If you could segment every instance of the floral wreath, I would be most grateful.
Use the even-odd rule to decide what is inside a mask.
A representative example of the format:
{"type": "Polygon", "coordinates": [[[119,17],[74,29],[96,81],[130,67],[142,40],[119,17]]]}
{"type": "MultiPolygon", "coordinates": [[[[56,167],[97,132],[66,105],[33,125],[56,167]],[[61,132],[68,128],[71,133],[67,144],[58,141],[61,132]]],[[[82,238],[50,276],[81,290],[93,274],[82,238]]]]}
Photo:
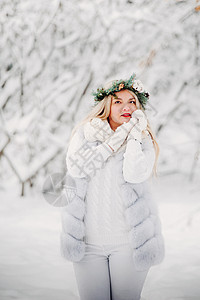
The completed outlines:
{"type": "Polygon", "coordinates": [[[147,92],[145,92],[142,82],[139,80],[135,79],[136,75],[134,72],[128,80],[124,80],[120,79],[121,80],[115,80],[110,88],[106,89],[102,87],[103,88],[98,88],[96,92],[92,91],[92,95],[94,96],[95,106],[107,96],[111,94],[112,95],[115,97],[116,97],[115,92],[118,92],[122,90],[127,89],[133,91],[136,95],[144,110],[145,108],[145,106],[149,98],[149,93],[147,92]]]}

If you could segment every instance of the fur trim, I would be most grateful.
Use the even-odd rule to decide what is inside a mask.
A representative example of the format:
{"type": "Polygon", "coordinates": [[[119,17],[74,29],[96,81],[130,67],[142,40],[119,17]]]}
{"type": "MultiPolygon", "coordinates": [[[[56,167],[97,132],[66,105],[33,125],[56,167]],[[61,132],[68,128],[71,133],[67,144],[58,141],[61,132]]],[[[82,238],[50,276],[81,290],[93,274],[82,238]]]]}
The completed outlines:
{"type": "Polygon", "coordinates": [[[70,261],[75,262],[79,261],[84,257],[85,251],[85,242],[81,240],[78,240],[68,234],[66,234],[63,232],[61,232],[60,237],[60,250],[61,256],[70,261]]]}
{"type": "MultiPolygon", "coordinates": [[[[119,177],[122,196],[125,208],[125,219],[127,224],[130,229],[129,234],[130,245],[133,250],[133,260],[138,271],[147,270],[150,266],[161,263],[165,255],[164,240],[161,231],[161,223],[158,214],[157,204],[154,201],[147,181],[140,183],[131,183],[127,182],[123,179],[123,175],[120,171],[119,177]]],[[[85,202],[84,202],[87,190],[88,183],[87,178],[79,178],[73,177],[76,187],[75,195],[70,203],[62,210],[62,232],[60,237],[61,255],[66,259],[70,261],[79,261],[85,256],[85,247],[86,245],[84,240],[85,230],[84,218],[86,211],[85,202]]],[[[121,154],[119,154],[119,163],[122,163],[121,154]]]]}
{"type": "Polygon", "coordinates": [[[129,233],[129,235],[133,248],[136,249],[142,246],[145,242],[149,240],[155,236],[155,227],[153,218],[155,218],[155,216],[151,215],[151,216],[147,218],[142,222],[138,225],[133,228],[129,233]]]}
{"type": "Polygon", "coordinates": [[[72,236],[77,239],[83,239],[83,238],[85,234],[85,227],[83,221],[80,220],[69,214],[65,212],[65,213],[62,214],[62,219],[61,217],[63,231],[66,233],[68,233],[72,236]]]}
{"type": "Polygon", "coordinates": [[[87,190],[88,181],[83,178],[76,178],[75,182],[76,188],[76,192],[77,196],[81,198],[83,200],[84,200],[87,190]]]}
{"type": "Polygon", "coordinates": [[[123,199],[125,206],[125,207],[129,207],[131,205],[136,201],[137,201],[138,197],[142,196],[143,194],[144,189],[142,184],[140,183],[133,183],[125,182],[124,180],[125,184],[122,184],[122,192],[123,199]]]}
{"type": "Polygon", "coordinates": [[[142,222],[148,217],[150,213],[150,209],[149,208],[146,204],[146,200],[145,199],[141,197],[132,205],[125,210],[125,218],[127,223],[132,227],[137,225],[142,222]]]}
{"type": "Polygon", "coordinates": [[[70,203],[63,209],[65,210],[70,214],[74,216],[74,217],[79,219],[82,220],[83,220],[85,213],[85,202],[80,198],[76,195],[71,203],[70,203]]]}
{"type": "Polygon", "coordinates": [[[133,260],[135,264],[136,269],[139,271],[147,270],[148,269],[153,265],[159,264],[163,261],[165,254],[164,242],[163,237],[162,235],[157,235],[138,248],[133,251],[133,260]]]}

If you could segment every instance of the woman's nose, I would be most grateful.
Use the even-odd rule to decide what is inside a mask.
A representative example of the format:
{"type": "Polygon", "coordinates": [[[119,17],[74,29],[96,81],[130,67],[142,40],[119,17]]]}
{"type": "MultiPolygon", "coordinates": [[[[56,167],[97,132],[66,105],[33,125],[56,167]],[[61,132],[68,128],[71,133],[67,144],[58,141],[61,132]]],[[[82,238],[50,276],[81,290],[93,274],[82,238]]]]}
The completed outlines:
{"type": "Polygon", "coordinates": [[[130,111],[130,106],[127,104],[125,104],[123,108],[123,111],[130,111]]]}

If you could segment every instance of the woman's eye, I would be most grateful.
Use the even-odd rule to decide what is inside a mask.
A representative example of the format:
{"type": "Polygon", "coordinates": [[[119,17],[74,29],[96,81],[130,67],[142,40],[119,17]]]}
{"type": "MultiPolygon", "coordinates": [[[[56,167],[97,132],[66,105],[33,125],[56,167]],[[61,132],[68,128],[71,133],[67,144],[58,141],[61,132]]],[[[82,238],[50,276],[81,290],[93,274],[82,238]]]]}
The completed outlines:
{"type": "MultiPolygon", "coordinates": [[[[132,103],[136,104],[135,101],[136,100],[132,100],[129,102],[134,102],[132,103]]],[[[115,100],[115,103],[119,102],[119,103],[121,102],[117,100],[116,102],[115,100]]]]}

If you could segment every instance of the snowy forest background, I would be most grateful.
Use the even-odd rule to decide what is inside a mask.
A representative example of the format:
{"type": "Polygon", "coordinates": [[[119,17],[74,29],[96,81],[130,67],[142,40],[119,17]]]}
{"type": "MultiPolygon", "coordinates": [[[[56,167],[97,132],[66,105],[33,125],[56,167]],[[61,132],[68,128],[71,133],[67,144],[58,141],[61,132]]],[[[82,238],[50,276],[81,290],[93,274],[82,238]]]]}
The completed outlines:
{"type": "Polygon", "coordinates": [[[151,95],[150,106],[147,112],[161,146],[161,153],[159,161],[159,174],[180,173],[192,181],[196,180],[200,175],[199,161],[200,141],[200,120],[199,116],[200,106],[200,39],[199,22],[200,14],[198,1],[101,1],[37,1],[1,0],[0,15],[1,29],[0,46],[0,81],[1,85],[0,104],[1,109],[0,166],[1,189],[5,189],[5,182],[9,181],[9,186],[16,184],[16,194],[21,193],[21,189],[31,184],[34,188],[38,187],[46,175],[56,170],[63,173],[65,169],[65,155],[70,132],[75,123],[83,118],[94,102],[90,92],[103,83],[112,79],[129,78],[133,71],[138,75],[151,95]]]}
{"type": "Polygon", "coordinates": [[[168,255],[163,265],[155,267],[144,290],[143,299],[200,299],[200,292],[196,280],[200,278],[200,273],[197,268],[200,264],[199,249],[199,232],[200,160],[200,117],[200,0],[185,1],[177,0],[118,0],[68,1],[60,0],[40,1],[0,0],[0,193],[1,237],[3,244],[0,251],[1,268],[0,299],[25,299],[78,299],[77,289],[71,264],[64,262],[59,256],[59,236],[60,224],[59,208],[52,207],[47,204],[41,194],[43,183],[49,174],[56,173],[66,174],[65,157],[70,133],[75,124],[87,114],[93,104],[91,92],[104,83],[113,79],[129,78],[134,71],[150,94],[150,103],[147,109],[147,114],[160,146],[160,155],[158,163],[159,180],[155,185],[156,194],[160,209],[166,241],[169,250],[168,255]],[[190,275],[192,288],[188,285],[187,293],[184,272],[181,278],[174,277],[180,266],[190,275]],[[174,231],[175,223],[179,231],[174,231]],[[194,260],[189,263],[192,254],[194,260]],[[16,273],[22,274],[16,279],[16,273]],[[190,247],[183,250],[186,244],[190,247]],[[175,246],[171,248],[172,240],[175,246]],[[47,265],[51,261],[51,268],[47,265]],[[37,273],[38,267],[41,275],[37,273]]]}

